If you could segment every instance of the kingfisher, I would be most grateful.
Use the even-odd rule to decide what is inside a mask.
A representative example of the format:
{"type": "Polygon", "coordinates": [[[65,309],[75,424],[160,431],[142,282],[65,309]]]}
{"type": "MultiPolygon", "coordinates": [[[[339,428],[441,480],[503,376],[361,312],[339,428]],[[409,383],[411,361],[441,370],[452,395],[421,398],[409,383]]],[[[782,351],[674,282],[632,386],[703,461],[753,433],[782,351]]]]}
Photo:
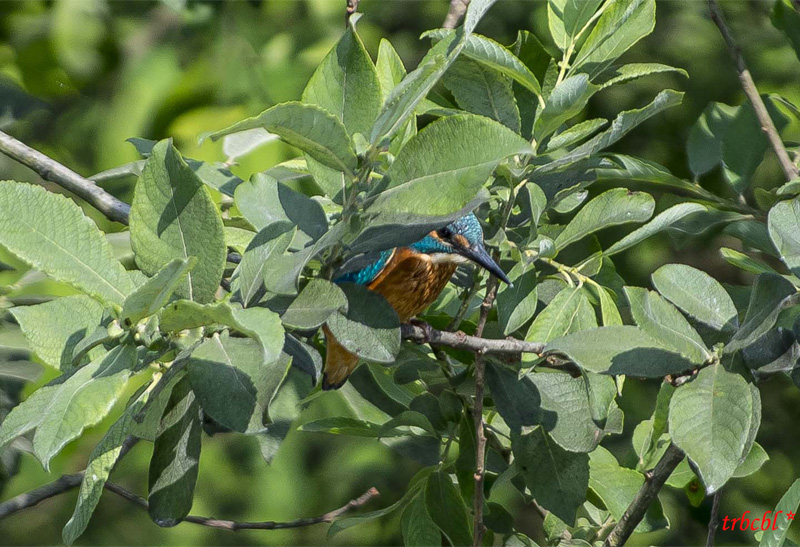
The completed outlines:
{"type": "MultiPolygon", "coordinates": [[[[372,261],[352,271],[345,273],[334,279],[335,283],[349,282],[364,285],[383,296],[396,312],[401,322],[406,322],[423,311],[434,302],[449,281],[459,264],[471,261],[484,268],[504,282],[510,284],[509,279],[484,247],[482,227],[473,212],[442,228],[431,232],[422,239],[412,244],[383,251],[372,261]]],[[[349,351],[336,340],[326,325],[322,325],[327,347],[323,377],[322,390],[340,389],[358,363],[359,357],[349,351]]]]}

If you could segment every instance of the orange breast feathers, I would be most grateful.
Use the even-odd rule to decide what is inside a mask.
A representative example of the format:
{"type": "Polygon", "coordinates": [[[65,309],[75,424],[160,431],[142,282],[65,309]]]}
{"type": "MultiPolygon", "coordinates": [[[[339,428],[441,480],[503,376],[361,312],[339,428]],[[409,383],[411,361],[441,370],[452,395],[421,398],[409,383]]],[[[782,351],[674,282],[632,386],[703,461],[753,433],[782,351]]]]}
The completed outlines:
{"type": "MultiPolygon", "coordinates": [[[[437,298],[448,282],[457,267],[455,260],[437,260],[438,257],[415,252],[406,248],[396,250],[380,274],[367,287],[382,295],[396,311],[401,322],[405,322],[426,309],[437,298]]],[[[327,327],[322,326],[326,339],[326,357],[322,386],[324,390],[341,388],[358,363],[358,356],[346,350],[335,338],[327,327]]]]}
{"type": "Polygon", "coordinates": [[[415,252],[407,248],[401,248],[396,251],[381,273],[367,287],[382,295],[396,311],[401,322],[405,322],[423,311],[434,302],[451,278],[457,267],[456,261],[437,261],[431,255],[415,252]]]}

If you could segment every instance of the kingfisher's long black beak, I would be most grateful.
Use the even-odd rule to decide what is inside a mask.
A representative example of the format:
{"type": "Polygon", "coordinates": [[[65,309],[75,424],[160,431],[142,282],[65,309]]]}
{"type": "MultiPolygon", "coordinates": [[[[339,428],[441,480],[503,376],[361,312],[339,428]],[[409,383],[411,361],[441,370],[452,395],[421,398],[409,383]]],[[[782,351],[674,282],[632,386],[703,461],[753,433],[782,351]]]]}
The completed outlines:
{"type": "Polygon", "coordinates": [[[491,257],[483,245],[479,244],[472,246],[459,249],[459,253],[487,270],[505,283],[511,285],[511,282],[501,268],[491,257]]]}

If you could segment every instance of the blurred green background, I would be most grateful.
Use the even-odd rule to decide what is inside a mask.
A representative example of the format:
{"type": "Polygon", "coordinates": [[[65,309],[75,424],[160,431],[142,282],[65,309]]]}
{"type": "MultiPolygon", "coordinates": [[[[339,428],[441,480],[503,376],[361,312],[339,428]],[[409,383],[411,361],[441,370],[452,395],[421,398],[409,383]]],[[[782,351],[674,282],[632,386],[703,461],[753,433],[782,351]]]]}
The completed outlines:
{"type": "MultiPolygon", "coordinates": [[[[343,31],[345,0],[246,0],[223,2],[94,0],[0,1],[0,128],[87,176],[139,158],[127,137],[173,138],[184,156],[210,161],[226,160],[220,143],[198,144],[198,134],[221,128],[281,101],[298,99],[309,76],[343,31]]],[[[292,431],[271,464],[264,463],[255,440],[233,434],[205,437],[193,514],[237,520],[287,520],[324,513],[376,486],[382,494],[369,508],[386,507],[400,497],[418,466],[375,441],[292,431]]],[[[642,106],[665,86],[687,92],[682,106],[655,117],[618,144],[614,150],[659,162],[681,177],[690,178],[684,147],[690,127],[710,100],[739,105],[744,99],[727,52],[701,0],[659,0],[655,32],[629,51],[624,61],[665,63],[686,69],[691,76],[658,75],[600,93],[590,103],[586,118],[613,116],[618,111],[642,106]]],[[[756,475],[731,481],[724,489],[720,514],[738,518],[746,509],[756,516],[772,508],[800,470],[800,392],[782,375],[762,384],[763,422],[758,438],[772,459],[756,475]]],[[[152,523],[145,512],[107,493],[79,544],[220,544],[326,544],[326,524],[286,531],[224,532],[189,524],[162,530],[152,523]]],[[[800,61],[769,20],[770,1],[736,0],[721,3],[762,93],[779,93],[800,104],[800,61]]],[[[381,38],[390,39],[410,69],[419,61],[429,45],[417,36],[442,24],[448,6],[446,0],[362,0],[358,30],[373,58],[381,38]]],[[[729,283],[747,283],[746,275],[723,262],[714,249],[736,243],[718,234],[709,234],[677,250],[666,235],[619,257],[618,270],[630,284],[647,285],[650,272],[667,261],[690,263],[729,283]]],[[[77,493],[72,492],[0,521],[0,545],[60,544],[62,527],[71,514],[77,493]]],[[[18,473],[9,480],[0,479],[0,500],[10,497],[82,468],[108,421],[65,449],[47,474],[31,456],[22,456],[18,473]]],[[[704,544],[711,502],[692,508],[682,491],[666,489],[662,496],[672,529],[633,538],[631,544],[704,544]]],[[[528,29],[548,41],[545,2],[538,0],[500,0],[477,30],[505,44],[513,43],[518,29],[528,29]]],[[[658,384],[628,381],[621,402],[626,415],[626,434],[604,443],[630,466],[635,458],[629,441],[634,425],[651,414],[658,384]]],[[[336,544],[390,545],[400,543],[398,514],[345,531],[329,541],[336,544]]],[[[140,442],[115,473],[112,479],[141,494],[145,492],[151,444],[140,442]]],[[[293,156],[291,149],[276,140],[239,159],[233,171],[243,178],[293,156]]],[[[300,418],[304,421],[346,411],[339,394],[329,393],[315,400],[300,418]]],[[[769,156],[756,174],[756,185],[772,187],[782,180],[775,159],[769,156]]],[[[0,179],[38,180],[34,173],[0,156],[0,179]]],[[[65,288],[29,275],[25,285],[30,294],[65,293],[65,288]]],[[[21,337],[7,322],[0,322],[0,348],[24,347],[21,337]]],[[[719,530],[719,545],[753,544],[751,533],[719,530]]],[[[519,526],[536,534],[541,522],[532,510],[521,513],[519,526]]],[[[107,189],[129,201],[133,180],[116,182],[107,189]]],[[[0,286],[16,283],[23,274],[20,270],[0,270],[0,286]]],[[[85,208],[106,231],[122,229],[85,208]]],[[[0,261],[25,271],[21,264],[3,254],[0,261]]],[[[703,183],[719,190],[723,184],[712,177],[703,183]]],[[[796,525],[791,538],[800,539],[796,525]]],[[[56,375],[51,370],[39,382],[56,375]]]]}

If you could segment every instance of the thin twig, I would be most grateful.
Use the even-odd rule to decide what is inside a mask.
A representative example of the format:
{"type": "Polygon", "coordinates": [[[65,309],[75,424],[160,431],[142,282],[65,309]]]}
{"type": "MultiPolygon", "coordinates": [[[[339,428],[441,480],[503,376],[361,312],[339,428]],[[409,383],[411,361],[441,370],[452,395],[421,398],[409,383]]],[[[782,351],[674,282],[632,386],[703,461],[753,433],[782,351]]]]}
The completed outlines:
{"type": "Polygon", "coordinates": [[[450,0],[449,10],[443,23],[442,28],[449,29],[455,29],[464,15],[471,0],[450,0]]]}
{"type": "MultiPolygon", "coordinates": [[[[274,530],[303,527],[321,523],[328,523],[348,512],[364,505],[380,494],[374,486],[357,498],[352,500],[343,506],[337,509],[316,517],[306,518],[285,522],[266,521],[262,522],[247,522],[224,520],[189,515],[185,518],[184,522],[220,529],[232,531],[247,530],[274,530]]],[[[143,498],[114,483],[106,483],[105,488],[145,510],[148,510],[148,502],[143,498]]]]}
{"type": "MultiPolygon", "coordinates": [[[[272,530],[302,527],[320,523],[330,522],[353,509],[360,507],[379,495],[377,488],[370,488],[366,493],[337,509],[319,516],[284,522],[267,521],[263,522],[244,522],[224,520],[187,515],[184,521],[205,526],[233,531],[249,529],[272,530]]],[[[63,476],[51,483],[18,496],[0,504],[0,519],[27,508],[32,507],[45,500],[63,493],[80,486],[85,472],[63,476]]],[[[147,511],[148,504],[145,499],[114,483],[106,482],[105,488],[140,507],[147,511]]]]}
{"type": "Polygon", "coordinates": [[[88,179],[84,178],[68,168],[45,155],[33,149],[0,130],[0,152],[30,168],[43,178],[57,184],[85,200],[110,219],[127,225],[130,206],[110,194],[88,179]]]}
{"type": "Polygon", "coordinates": [[[684,457],[683,450],[671,443],[651,473],[646,474],[644,483],[620,519],[604,542],[602,547],[616,547],[624,545],[644,516],[646,511],[657,497],[659,492],[669,477],[684,457]]]}
{"type": "MultiPolygon", "coordinates": [[[[476,467],[474,477],[475,482],[473,511],[474,515],[473,538],[473,546],[478,547],[482,545],[485,528],[483,522],[483,513],[484,497],[483,493],[485,474],[486,435],[484,430],[483,411],[483,403],[485,383],[485,347],[481,347],[476,350],[475,373],[475,398],[473,411],[476,439],[476,467]]],[[[481,337],[487,321],[489,313],[494,303],[498,282],[494,276],[490,276],[487,286],[486,295],[482,303],[476,333],[477,339],[481,337]]]]}
{"type": "Polygon", "coordinates": [[[708,547],[713,547],[718,526],[718,519],[720,500],[720,491],[717,491],[713,497],[712,509],[708,526],[708,533],[706,545],[708,547]]]}
{"type": "Polygon", "coordinates": [[[53,482],[25,493],[19,495],[4,502],[0,503],[0,520],[22,510],[36,505],[45,500],[63,493],[79,486],[83,480],[84,472],[65,475],[53,482]]]}
{"type": "Polygon", "coordinates": [[[787,151],[759,93],[751,74],[747,67],[739,47],[732,35],[726,23],[721,9],[716,0],[708,0],[711,18],[719,29],[736,67],[741,85],[745,94],[751,102],[762,129],[766,135],[778,159],[787,180],[791,181],[800,176],[800,172],[790,159],[787,151]]]}

